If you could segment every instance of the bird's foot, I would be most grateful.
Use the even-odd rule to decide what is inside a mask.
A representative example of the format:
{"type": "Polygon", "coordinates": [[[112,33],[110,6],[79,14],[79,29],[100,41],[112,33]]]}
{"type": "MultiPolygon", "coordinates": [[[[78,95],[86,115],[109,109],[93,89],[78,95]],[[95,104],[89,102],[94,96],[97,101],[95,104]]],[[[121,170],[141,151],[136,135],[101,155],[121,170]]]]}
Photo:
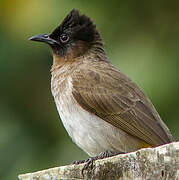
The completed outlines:
{"type": "Polygon", "coordinates": [[[77,160],[72,162],[71,164],[75,164],[76,165],[84,163],[86,163],[82,169],[82,173],[81,171],[83,178],[84,176],[84,170],[87,170],[90,165],[92,170],[93,165],[93,161],[96,160],[97,155],[96,157],[95,157],[91,157],[86,160],[77,160]]]}
{"type": "Polygon", "coordinates": [[[105,151],[106,152],[102,152],[98,155],[94,157],[91,157],[86,160],[78,160],[73,162],[72,164],[77,164],[86,163],[82,169],[82,175],[84,178],[84,171],[88,169],[90,166],[92,170],[93,166],[93,162],[96,160],[103,159],[105,158],[114,156],[118,154],[123,154],[123,152],[119,152],[105,151]]]}

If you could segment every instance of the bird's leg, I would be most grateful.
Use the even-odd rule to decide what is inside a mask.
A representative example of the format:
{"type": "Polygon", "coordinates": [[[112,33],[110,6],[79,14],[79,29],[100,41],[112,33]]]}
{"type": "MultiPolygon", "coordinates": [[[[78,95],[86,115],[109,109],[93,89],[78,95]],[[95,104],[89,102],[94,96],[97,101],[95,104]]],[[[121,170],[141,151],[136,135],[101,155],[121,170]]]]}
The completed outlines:
{"type": "Polygon", "coordinates": [[[86,163],[83,168],[82,170],[82,174],[84,177],[84,171],[88,169],[88,168],[90,165],[92,170],[93,166],[93,163],[95,160],[102,159],[109,157],[110,157],[120,154],[124,154],[123,152],[119,152],[105,151],[106,152],[102,152],[98,155],[94,157],[91,157],[86,160],[78,160],[73,162],[72,164],[77,164],[86,163]]]}

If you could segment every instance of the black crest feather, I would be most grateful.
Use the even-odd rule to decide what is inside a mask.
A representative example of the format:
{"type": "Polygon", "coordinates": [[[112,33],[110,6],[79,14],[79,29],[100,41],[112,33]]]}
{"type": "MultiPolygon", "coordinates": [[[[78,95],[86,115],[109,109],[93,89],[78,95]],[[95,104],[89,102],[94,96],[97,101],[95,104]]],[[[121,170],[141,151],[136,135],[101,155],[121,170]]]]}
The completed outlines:
{"type": "Polygon", "coordinates": [[[83,14],[81,16],[79,11],[75,9],[73,9],[65,18],[61,24],[52,32],[50,36],[54,38],[60,33],[64,33],[64,32],[72,35],[74,39],[81,40],[89,42],[91,42],[98,39],[101,39],[99,34],[97,30],[96,31],[96,26],[90,18],[83,14]]]}

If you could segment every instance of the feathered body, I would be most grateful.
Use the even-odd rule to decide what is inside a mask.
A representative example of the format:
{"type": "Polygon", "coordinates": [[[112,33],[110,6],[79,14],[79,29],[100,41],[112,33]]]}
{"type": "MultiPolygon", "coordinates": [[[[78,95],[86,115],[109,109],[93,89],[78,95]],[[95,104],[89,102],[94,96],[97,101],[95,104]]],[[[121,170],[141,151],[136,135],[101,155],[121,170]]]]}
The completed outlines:
{"type": "Polygon", "coordinates": [[[121,152],[129,152],[134,151],[143,147],[150,147],[172,142],[173,138],[169,130],[162,120],[152,104],[148,98],[138,86],[111,64],[105,53],[102,39],[93,22],[85,15],[80,15],[77,10],[72,10],[68,16],[64,20],[48,37],[47,43],[52,47],[54,61],[51,71],[52,75],[51,84],[52,93],[61,119],[69,135],[76,144],[91,156],[95,156],[104,151],[121,152]]]}

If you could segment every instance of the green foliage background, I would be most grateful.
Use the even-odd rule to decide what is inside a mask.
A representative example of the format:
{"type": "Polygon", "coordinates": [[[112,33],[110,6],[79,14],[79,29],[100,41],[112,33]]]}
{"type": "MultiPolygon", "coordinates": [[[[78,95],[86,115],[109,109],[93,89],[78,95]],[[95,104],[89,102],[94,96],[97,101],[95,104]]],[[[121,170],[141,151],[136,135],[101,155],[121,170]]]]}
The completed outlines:
{"type": "Polygon", "coordinates": [[[18,174],[34,171],[67,164],[74,160],[87,158],[87,155],[74,145],[64,129],[56,110],[50,90],[50,68],[52,64],[52,59],[50,51],[48,47],[44,45],[27,41],[33,35],[51,32],[63,19],[72,8],[76,8],[89,16],[93,19],[102,35],[105,43],[105,49],[113,64],[137,83],[146,93],[152,101],[162,118],[171,130],[177,140],[179,133],[179,77],[178,73],[179,61],[179,13],[178,9],[179,1],[160,0],[154,1],[106,0],[101,1],[73,0],[13,0],[0,0],[0,109],[0,179],[9,180],[17,178],[18,174]]]}

